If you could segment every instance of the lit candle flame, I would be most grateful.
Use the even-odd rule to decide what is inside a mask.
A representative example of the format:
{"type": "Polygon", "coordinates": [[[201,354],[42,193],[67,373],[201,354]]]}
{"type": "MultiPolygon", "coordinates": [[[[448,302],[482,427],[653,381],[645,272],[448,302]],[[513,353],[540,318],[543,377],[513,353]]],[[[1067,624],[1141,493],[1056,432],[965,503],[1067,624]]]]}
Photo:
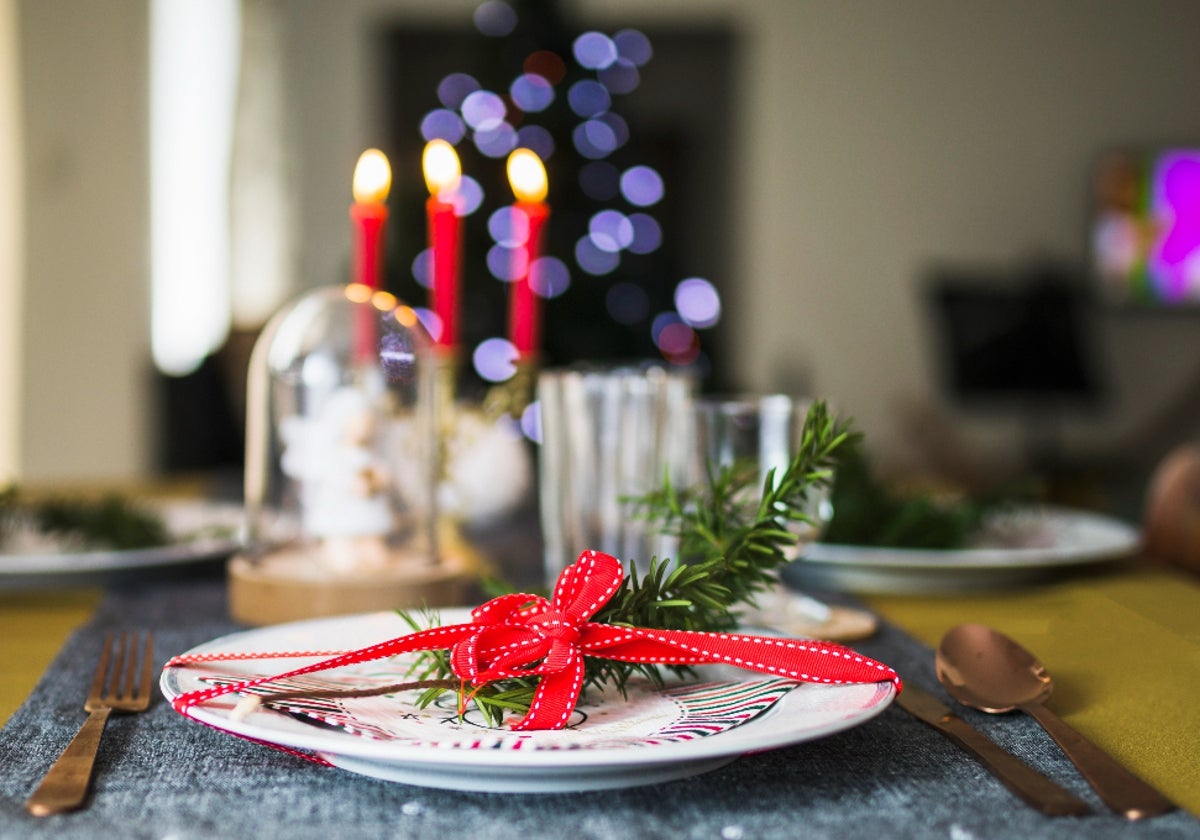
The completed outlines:
{"type": "Polygon", "coordinates": [[[430,195],[437,196],[451,193],[458,189],[461,178],[461,165],[457,154],[451,144],[442,139],[433,139],[426,144],[422,158],[423,173],[430,195]]]}
{"type": "Polygon", "coordinates": [[[379,149],[369,149],[361,153],[354,172],[352,189],[355,202],[363,203],[381,203],[387,199],[391,183],[391,169],[386,157],[379,149]]]}
{"type": "Polygon", "coordinates": [[[524,148],[518,148],[509,155],[507,162],[507,173],[513,193],[519,201],[538,203],[545,200],[548,189],[546,171],[540,158],[531,150],[524,148]]]}

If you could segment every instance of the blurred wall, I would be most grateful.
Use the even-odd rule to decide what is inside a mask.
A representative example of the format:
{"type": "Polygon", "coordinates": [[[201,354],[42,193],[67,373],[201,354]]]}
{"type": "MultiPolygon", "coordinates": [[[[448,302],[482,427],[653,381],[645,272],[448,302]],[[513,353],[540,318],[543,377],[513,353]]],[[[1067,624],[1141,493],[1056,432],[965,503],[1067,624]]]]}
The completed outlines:
{"type": "Polygon", "coordinates": [[[19,7],[23,111],[26,227],[22,335],[23,378],[16,400],[20,407],[20,477],[35,481],[68,477],[85,479],[135,476],[149,468],[151,445],[148,248],[147,4],[142,0],[108,0],[102,4],[73,0],[21,0],[19,7]]]}
{"type": "MultiPolygon", "coordinates": [[[[732,129],[743,161],[732,230],[711,233],[733,238],[738,294],[725,305],[735,335],[734,364],[746,388],[807,388],[842,405],[880,447],[900,451],[907,445],[894,422],[903,403],[938,401],[918,290],[922,277],[937,262],[1010,265],[1033,255],[1083,259],[1087,167],[1095,152],[1115,142],[1200,141],[1200,113],[1191,102],[1200,80],[1194,33],[1200,32],[1200,5],[1188,0],[964,3],[942,0],[842,4],[802,0],[582,0],[570,6],[582,21],[606,28],[700,18],[728,22],[741,35],[740,119],[732,129]]],[[[141,383],[146,362],[144,2],[23,1],[19,4],[25,80],[29,209],[26,364],[23,463],[30,474],[131,472],[146,465],[146,411],[141,383]],[[76,434],[83,417],[97,437],[76,434]]],[[[287,123],[294,138],[302,236],[297,270],[307,286],[338,278],[346,260],[348,181],[355,157],[379,135],[367,103],[373,102],[372,36],[381,20],[401,16],[464,21],[476,5],[472,0],[280,0],[286,34],[287,123]]],[[[1068,436],[1080,449],[1099,448],[1137,429],[1200,372],[1200,319],[1105,315],[1099,325],[1115,399],[1109,414],[1073,421],[1068,436]]],[[[962,416],[959,429],[982,450],[1011,448],[1018,429],[1014,419],[962,416]]]]}
{"type": "Polygon", "coordinates": [[[0,190],[0,485],[17,474],[20,460],[20,403],[12,397],[19,392],[22,380],[21,311],[24,261],[23,257],[24,237],[22,142],[19,76],[17,3],[13,0],[0,0],[0,184],[7,185],[0,190]]]}
{"type": "MultiPolygon", "coordinates": [[[[737,362],[746,380],[776,386],[793,364],[810,374],[813,388],[846,406],[880,445],[900,446],[894,421],[904,402],[933,398],[934,377],[917,286],[932,264],[945,261],[1002,265],[1038,255],[1083,260],[1088,168],[1096,152],[1113,143],[1200,142],[1200,112],[1190,104],[1200,76],[1193,34],[1200,30],[1200,4],[1179,0],[1142,3],[1026,0],[989,4],[931,0],[840,4],[759,0],[742,4],[747,37],[743,139],[749,167],[741,245],[746,297],[734,314],[747,338],[737,362]]],[[[1098,323],[1112,381],[1112,413],[1069,425],[1067,442],[1080,450],[1122,438],[1143,425],[1180,388],[1200,380],[1200,319],[1136,318],[1114,315],[1098,323]]],[[[1011,448],[1016,420],[959,417],[968,441],[1011,448]]],[[[1191,428],[1200,437],[1200,414],[1191,428]]]]}

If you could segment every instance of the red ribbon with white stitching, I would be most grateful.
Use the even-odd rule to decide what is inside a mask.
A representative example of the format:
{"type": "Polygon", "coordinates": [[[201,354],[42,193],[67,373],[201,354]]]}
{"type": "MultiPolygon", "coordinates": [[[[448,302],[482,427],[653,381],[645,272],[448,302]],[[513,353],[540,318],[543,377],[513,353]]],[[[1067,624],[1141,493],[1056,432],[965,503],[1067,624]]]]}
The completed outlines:
{"type": "MultiPolygon", "coordinates": [[[[559,576],[552,598],[520,593],[494,598],[473,611],[471,622],[419,631],[280,674],[182,694],[172,704],[180,714],[219,696],[269,682],[410,652],[451,648],[451,666],[456,676],[475,687],[514,677],[540,677],[528,714],[512,727],[516,730],[562,729],[574,708],[583,684],[585,656],[640,663],[679,665],[725,664],[805,682],[831,684],[893,682],[899,692],[903,683],[892,668],[840,645],[815,641],[748,635],[626,627],[588,621],[613,596],[625,574],[615,557],[588,550],[559,576]]],[[[273,654],[178,657],[167,663],[167,667],[218,659],[262,658],[273,654]]]]}

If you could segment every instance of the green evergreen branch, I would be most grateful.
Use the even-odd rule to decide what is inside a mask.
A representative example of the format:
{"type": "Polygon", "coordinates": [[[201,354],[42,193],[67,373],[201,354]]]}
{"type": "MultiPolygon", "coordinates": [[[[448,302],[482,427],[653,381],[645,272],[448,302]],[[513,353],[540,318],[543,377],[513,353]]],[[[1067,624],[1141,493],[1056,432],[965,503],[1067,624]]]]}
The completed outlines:
{"type": "Polygon", "coordinates": [[[25,497],[14,484],[0,490],[0,542],[12,536],[23,524],[39,533],[65,540],[78,540],[85,549],[129,550],[167,545],[173,541],[170,532],[158,514],[119,494],[109,494],[99,499],[77,498],[60,498],[38,499],[25,497]]]}

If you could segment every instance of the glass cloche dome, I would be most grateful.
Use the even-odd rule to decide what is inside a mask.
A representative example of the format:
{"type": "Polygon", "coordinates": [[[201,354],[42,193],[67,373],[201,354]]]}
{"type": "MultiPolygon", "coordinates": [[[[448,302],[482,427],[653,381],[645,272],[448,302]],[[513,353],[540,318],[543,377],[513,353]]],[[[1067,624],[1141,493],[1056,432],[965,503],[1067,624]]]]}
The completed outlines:
{"type": "Polygon", "coordinates": [[[230,561],[230,610],[238,619],[259,625],[322,615],[454,602],[463,573],[443,562],[438,550],[436,485],[440,467],[436,365],[429,340],[414,311],[391,295],[360,284],[317,288],[284,307],[265,327],[251,355],[248,377],[245,482],[246,552],[230,561]]]}

